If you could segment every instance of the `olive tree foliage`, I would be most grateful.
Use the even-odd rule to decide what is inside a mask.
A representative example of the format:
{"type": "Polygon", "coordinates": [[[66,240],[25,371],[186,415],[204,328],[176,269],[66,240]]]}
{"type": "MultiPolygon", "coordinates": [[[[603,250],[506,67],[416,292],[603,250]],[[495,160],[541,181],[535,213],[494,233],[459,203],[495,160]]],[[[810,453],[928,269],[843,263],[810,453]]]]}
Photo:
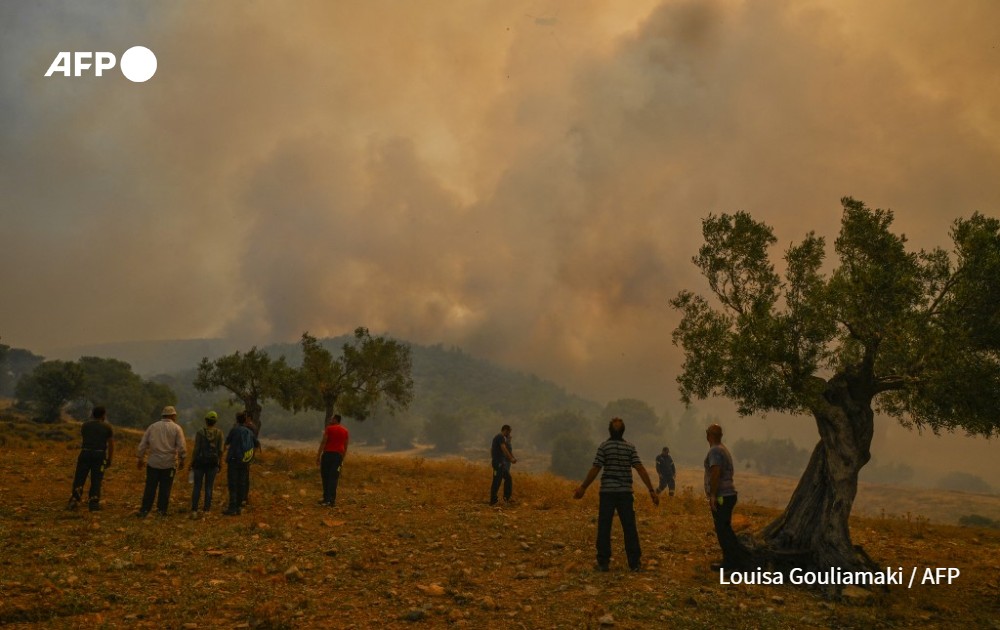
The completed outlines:
{"type": "Polygon", "coordinates": [[[296,376],[295,385],[283,394],[282,404],[296,412],[309,409],[322,411],[325,417],[331,417],[336,411],[360,421],[365,420],[379,402],[385,402],[390,411],[407,408],[413,397],[412,363],[409,346],[387,337],[371,336],[367,328],[359,327],[354,331],[354,341],[343,344],[341,355],[336,357],[307,332],[302,335],[303,363],[296,376]]]}
{"type": "Polygon", "coordinates": [[[265,352],[255,346],[245,353],[237,352],[210,361],[207,357],[200,362],[194,385],[200,391],[213,391],[221,388],[229,391],[231,395],[230,402],[242,404],[243,408],[251,417],[258,432],[261,427],[261,416],[264,404],[269,400],[280,400],[294,379],[294,370],[287,365],[284,357],[274,360],[265,352]]]}
{"type": "Polygon", "coordinates": [[[977,214],[954,222],[951,229],[952,250],[908,251],[905,236],[892,232],[892,211],[869,208],[853,198],[844,198],[840,233],[833,246],[838,262],[827,271],[825,239],[811,232],[785,252],[783,278],[776,271],[767,253],[776,240],[770,227],[741,212],[708,217],[703,222],[704,243],[693,260],[708,282],[712,300],[684,290],[671,302],[683,315],[672,337],[686,355],[678,381],[684,402],[720,395],[734,400],[741,415],[772,411],[813,416],[821,437],[783,515],[763,530],[757,552],[780,564],[850,567],[870,566],[870,560],[851,544],[848,520],[857,489],[858,471],[869,461],[875,411],[908,426],[991,436],[1000,433],[1000,362],[997,355],[1000,348],[1000,221],[977,214]]]}
{"type": "Polygon", "coordinates": [[[158,419],[164,406],[177,404],[177,396],[168,386],[143,379],[133,371],[129,363],[117,359],[96,357],[81,357],[77,362],[84,374],[84,385],[80,400],[70,407],[77,419],[84,419],[88,417],[92,408],[97,405],[105,405],[110,418],[116,425],[138,427],[145,427],[152,421],[158,419]]]}
{"type": "Polygon", "coordinates": [[[37,414],[37,421],[49,423],[54,423],[60,420],[63,406],[84,394],[84,371],[78,363],[55,360],[42,362],[30,373],[22,377],[18,382],[15,390],[18,406],[30,409],[37,414]]]}

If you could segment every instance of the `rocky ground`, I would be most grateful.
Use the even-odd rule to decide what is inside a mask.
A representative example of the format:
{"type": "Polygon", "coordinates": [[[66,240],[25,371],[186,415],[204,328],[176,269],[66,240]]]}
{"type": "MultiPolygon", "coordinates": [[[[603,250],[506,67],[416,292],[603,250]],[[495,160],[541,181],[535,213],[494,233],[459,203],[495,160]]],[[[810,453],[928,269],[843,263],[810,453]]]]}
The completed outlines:
{"type": "MultiPolygon", "coordinates": [[[[952,584],[918,584],[874,592],[850,590],[837,596],[795,586],[723,585],[708,565],[718,555],[707,507],[690,486],[655,509],[641,493],[636,500],[646,570],[637,574],[626,571],[619,527],[615,524],[612,571],[599,574],[592,569],[597,493],[594,487],[581,502],[571,498],[575,483],[544,474],[514,474],[516,504],[497,508],[487,506],[489,468],[461,461],[353,454],[346,460],[337,509],[317,506],[321,486],[310,453],[269,448],[254,466],[250,508],[240,517],[225,517],[216,512],[194,521],[185,510],[191,492],[185,476],[175,484],[170,516],[135,519],[144,475],[133,466],[136,435],[119,431],[119,456],[107,477],[103,512],[65,510],[78,445],[75,425],[42,426],[10,418],[0,423],[0,624],[16,628],[82,627],[95,628],[362,628],[445,627],[494,628],[780,628],[1000,627],[1000,531],[935,524],[922,517],[858,518],[852,522],[854,539],[878,562],[896,568],[957,567],[962,573],[952,584]]],[[[738,527],[756,531],[776,515],[774,509],[751,504],[736,507],[738,527]]],[[[217,483],[217,504],[225,501],[224,483],[217,483]]]]}

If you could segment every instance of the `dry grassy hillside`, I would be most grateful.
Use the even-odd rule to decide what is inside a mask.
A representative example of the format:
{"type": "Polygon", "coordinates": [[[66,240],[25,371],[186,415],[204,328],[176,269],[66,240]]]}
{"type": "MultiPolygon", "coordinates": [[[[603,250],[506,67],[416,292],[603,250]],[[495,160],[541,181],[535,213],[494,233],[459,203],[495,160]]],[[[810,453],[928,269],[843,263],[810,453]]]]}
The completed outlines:
{"type": "MultiPolygon", "coordinates": [[[[269,449],[253,469],[251,507],[240,518],[212,514],[198,522],[186,518],[190,487],[184,480],[176,483],[169,517],[134,519],[144,477],[134,466],[136,435],[120,432],[118,457],[106,480],[105,510],[95,514],[65,511],[77,448],[77,426],[44,427],[20,421],[0,421],[0,624],[12,627],[165,628],[454,627],[485,628],[708,628],[1000,627],[1000,531],[934,525],[918,518],[855,519],[852,534],[876,561],[892,567],[958,567],[962,576],[952,585],[901,586],[867,597],[829,598],[801,587],[722,585],[708,566],[718,553],[706,506],[690,490],[654,509],[644,495],[637,500],[646,571],[636,574],[625,571],[620,529],[616,523],[611,573],[592,571],[597,495],[594,487],[582,501],[571,500],[573,483],[547,475],[515,474],[516,505],[499,509],[486,506],[490,470],[483,464],[352,454],[346,461],[336,510],[318,507],[319,481],[310,453],[269,449]]],[[[745,504],[736,508],[741,526],[757,529],[774,516],[773,509],[745,504]]],[[[225,490],[219,482],[217,503],[225,501],[225,490]]]]}

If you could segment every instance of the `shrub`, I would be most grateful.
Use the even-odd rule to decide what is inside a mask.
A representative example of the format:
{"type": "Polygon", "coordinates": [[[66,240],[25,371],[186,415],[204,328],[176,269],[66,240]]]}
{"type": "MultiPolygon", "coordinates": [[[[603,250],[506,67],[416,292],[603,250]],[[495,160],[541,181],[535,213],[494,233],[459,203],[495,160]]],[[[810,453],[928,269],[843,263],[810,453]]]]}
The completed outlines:
{"type": "Polygon", "coordinates": [[[554,474],[569,478],[578,478],[587,470],[592,463],[597,446],[590,438],[574,433],[565,433],[556,437],[553,443],[550,469],[554,474]]]}

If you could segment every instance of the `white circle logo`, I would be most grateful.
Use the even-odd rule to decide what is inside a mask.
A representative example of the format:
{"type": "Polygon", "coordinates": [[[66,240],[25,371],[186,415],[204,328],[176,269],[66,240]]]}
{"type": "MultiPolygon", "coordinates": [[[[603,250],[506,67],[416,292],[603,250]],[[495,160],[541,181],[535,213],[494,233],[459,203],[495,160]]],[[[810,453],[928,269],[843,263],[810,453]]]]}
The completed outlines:
{"type": "Polygon", "coordinates": [[[157,69],[157,60],[155,54],[149,49],[143,46],[133,46],[123,53],[120,60],[120,69],[126,78],[132,82],[141,83],[150,79],[155,73],[157,69]]]}

